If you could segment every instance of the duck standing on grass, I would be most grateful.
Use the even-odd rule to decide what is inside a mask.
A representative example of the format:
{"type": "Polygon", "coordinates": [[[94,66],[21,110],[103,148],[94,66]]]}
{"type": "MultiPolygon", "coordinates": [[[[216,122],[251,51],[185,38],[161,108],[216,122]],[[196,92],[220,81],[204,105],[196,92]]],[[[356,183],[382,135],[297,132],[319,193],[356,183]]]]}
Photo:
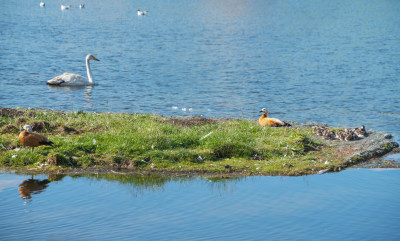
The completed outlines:
{"type": "Polygon", "coordinates": [[[268,118],[268,112],[266,108],[264,108],[259,112],[261,112],[265,113],[259,118],[259,124],[262,126],[264,126],[279,127],[284,126],[292,126],[288,123],[287,123],[275,118],[268,118]]]}
{"type": "Polygon", "coordinates": [[[49,141],[50,140],[46,137],[42,135],[35,133],[32,132],[32,127],[29,125],[25,125],[21,131],[21,132],[19,135],[19,139],[21,143],[25,146],[33,147],[32,148],[32,149],[41,145],[48,145],[52,146],[53,142],[49,141]]]}

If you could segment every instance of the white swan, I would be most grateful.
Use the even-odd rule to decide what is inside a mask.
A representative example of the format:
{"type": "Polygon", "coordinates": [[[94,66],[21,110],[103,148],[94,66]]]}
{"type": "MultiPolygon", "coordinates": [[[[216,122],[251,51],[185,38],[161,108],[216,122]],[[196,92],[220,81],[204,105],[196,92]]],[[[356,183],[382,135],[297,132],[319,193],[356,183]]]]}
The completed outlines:
{"type": "Polygon", "coordinates": [[[90,67],[89,60],[91,60],[100,61],[92,55],[88,54],[86,57],[86,66],[88,79],[80,75],[76,74],[69,73],[65,73],[47,81],[48,86],[49,85],[70,86],[76,86],[91,85],[95,85],[95,83],[93,80],[90,67]]]}
{"type": "Polygon", "coordinates": [[[40,2],[40,7],[45,7],[45,3],[44,2],[40,2]]]}
{"type": "Polygon", "coordinates": [[[137,13],[138,16],[147,15],[148,11],[142,11],[139,9],[138,8],[137,13]]]}
{"type": "Polygon", "coordinates": [[[70,8],[70,5],[65,5],[61,4],[61,10],[66,10],[70,8]]]}
{"type": "Polygon", "coordinates": [[[86,6],[84,4],[80,4],[79,6],[80,8],[84,8],[86,6]]]}

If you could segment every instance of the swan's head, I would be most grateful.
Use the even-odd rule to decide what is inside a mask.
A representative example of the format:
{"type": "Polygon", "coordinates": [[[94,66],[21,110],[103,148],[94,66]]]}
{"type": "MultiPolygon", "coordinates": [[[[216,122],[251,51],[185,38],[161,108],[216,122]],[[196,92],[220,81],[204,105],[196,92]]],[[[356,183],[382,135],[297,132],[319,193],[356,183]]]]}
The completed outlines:
{"type": "Polygon", "coordinates": [[[101,61],[93,56],[94,55],[89,54],[86,56],[86,60],[90,60],[101,61]]]}
{"type": "Polygon", "coordinates": [[[267,115],[268,113],[268,112],[266,108],[262,108],[260,112],[262,112],[267,115]]]}
{"type": "Polygon", "coordinates": [[[30,125],[26,125],[20,130],[23,131],[28,131],[30,134],[32,131],[32,127],[30,125]]]}

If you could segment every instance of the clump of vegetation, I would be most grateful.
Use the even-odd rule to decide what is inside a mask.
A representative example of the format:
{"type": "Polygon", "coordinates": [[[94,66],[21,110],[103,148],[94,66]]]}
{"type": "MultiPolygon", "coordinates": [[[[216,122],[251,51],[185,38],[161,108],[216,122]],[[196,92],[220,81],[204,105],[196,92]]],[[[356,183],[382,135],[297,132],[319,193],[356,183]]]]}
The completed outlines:
{"type": "Polygon", "coordinates": [[[0,166],[11,167],[26,166],[30,167],[51,168],[57,167],[70,168],[104,167],[178,171],[237,172],[246,174],[299,175],[316,173],[320,170],[330,169],[344,161],[336,157],[330,146],[323,146],[322,142],[313,138],[311,129],[260,127],[255,121],[232,119],[214,120],[201,117],[179,118],[166,118],[161,116],[144,114],[71,112],[20,110],[0,112],[0,166]],[[32,149],[23,147],[18,139],[19,129],[26,124],[30,124],[35,132],[45,135],[55,144],[51,147],[43,146],[32,149]]]}

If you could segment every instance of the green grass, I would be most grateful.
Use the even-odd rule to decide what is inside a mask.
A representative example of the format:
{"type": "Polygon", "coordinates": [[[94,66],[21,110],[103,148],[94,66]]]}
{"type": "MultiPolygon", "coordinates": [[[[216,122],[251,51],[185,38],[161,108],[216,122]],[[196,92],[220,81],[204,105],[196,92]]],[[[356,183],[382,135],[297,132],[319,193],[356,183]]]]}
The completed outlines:
{"type": "Polygon", "coordinates": [[[0,166],[7,167],[24,167],[32,168],[40,166],[44,169],[55,168],[54,165],[64,168],[110,167],[158,170],[183,171],[200,171],[228,173],[232,172],[246,174],[295,175],[312,174],[324,169],[328,169],[341,164],[342,160],[335,158],[332,148],[323,146],[321,142],[314,140],[311,129],[260,127],[255,121],[241,120],[209,121],[201,125],[191,124],[185,121],[179,125],[164,117],[146,114],[106,113],[68,112],[21,110],[17,117],[0,116],[0,166]],[[31,124],[36,132],[44,135],[54,142],[53,147],[45,146],[38,147],[33,150],[22,146],[18,139],[19,129],[26,124],[31,124]],[[324,163],[329,160],[329,164],[324,163]]]}

